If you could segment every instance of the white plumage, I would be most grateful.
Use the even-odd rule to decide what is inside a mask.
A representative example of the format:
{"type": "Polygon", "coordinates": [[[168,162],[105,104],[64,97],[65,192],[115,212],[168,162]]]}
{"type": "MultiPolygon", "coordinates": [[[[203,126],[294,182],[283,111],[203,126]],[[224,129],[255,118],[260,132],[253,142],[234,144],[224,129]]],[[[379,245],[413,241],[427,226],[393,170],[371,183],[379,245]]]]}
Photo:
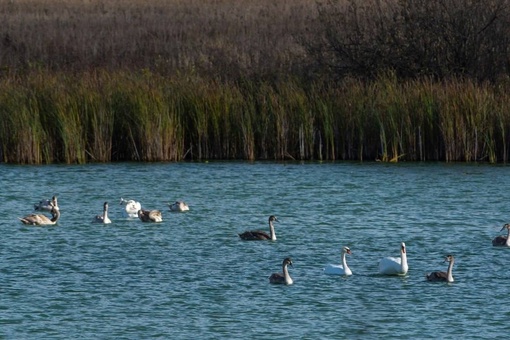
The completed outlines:
{"type": "Polygon", "coordinates": [[[401,252],[401,257],[386,257],[380,260],[379,265],[379,273],[385,275],[404,275],[408,272],[408,268],[406,248],[405,243],[402,242],[401,247],[400,254],[401,252]]]}
{"type": "Polygon", "coordinates": [[[125,205],[125,210],[128,216],[129,217],[133,218],[137,218],[138,216],[138,212],[141,208],[141,203],[133,200],[126,200],[122,198],[121,197],[120,203],[121,205],[125,205]]]}
{"type": "Polygon", "coordinates": [[[342,264],[341,265],[333,264],[328,264],[324,269],[324,273],[330,275],[343,275],[348,276],[352,275],[352,271],[351,270],[348,266],[346,260],[346,254],[352,254],[352,253],[349,247],[343,246],[341,256],[342,260],[342,264]]]}
{"type": "Polygon", "coordinates": [[[110,224],[111,222],[111,221],[108,216],[108,204],[106,201],[103,205],[103,214],[101,215],[96,215],[93,220],[92,222],[95,223],[110,224]]]}
{"type": "Polygon", "coordinates": [[[41,201],[35,204],[34,205],[34,210],[43,211],[47,211],[51,212],[53,209],[53,207],[56,207],[58,210],[57,196],[53,196],[52,199],[41,200],[41,201]]]}

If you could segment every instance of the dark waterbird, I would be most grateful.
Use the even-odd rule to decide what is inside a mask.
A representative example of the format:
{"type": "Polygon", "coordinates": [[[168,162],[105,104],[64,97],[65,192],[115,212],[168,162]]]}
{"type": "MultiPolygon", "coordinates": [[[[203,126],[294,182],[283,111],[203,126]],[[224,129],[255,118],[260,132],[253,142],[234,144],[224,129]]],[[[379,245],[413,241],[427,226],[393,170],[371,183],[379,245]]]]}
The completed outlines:
{"type": "Polygon", "coordinates": [[[272,215],[269,218],[269,224],[270,234],[266,233],[267,232],[256,230],[258,231],[246,231],[238,235],[243,240],[270,240],[274,241],[276,240],[276,236],[274,227],[273,222],[278,222],[278,220],[276,216],[272,215]]]}
{"type": "Polygon", "coordinates": [[[500,235],[493,239],[492,244],[494,246],[503,246],[510,247],[510,223],[509,225],[508,223],[504,225],[500,231],[507,229],[508,233],[507,232],[507,236],[500,235]]]}
{"type": "Polygon", "coordinates": [[[452,255],[447,255],[445,258],[444,262],[449,262],[449,266],[448,267],[447,272],[442,271],[438,271],[432,272],[426,275],[426,279],[429,281],[438,281],[449,282],[453,282],[454,280],[452,273],[453,266],[454,262],[454,256],[452,255]]]}
{"type": "Polygon", "coordinates": [[[293,284],[293,281],[289,274],[288,269],[288,265],[292,265],[293,263],[291,258],[288,257],[283,260],[282,267],[282,273],[273,273],[269,278],[269,282],[273,284],[282,284],[289,285],[293,284]]]}
{"type": "Polygon", "coordinates": [[[97,215],[93,218],[92,222],[95,223],[107,224],[111,223],[111,221],[108,216],[108,202],[104,202],[103,207],[103,214],[101,215],[97,215]]]}

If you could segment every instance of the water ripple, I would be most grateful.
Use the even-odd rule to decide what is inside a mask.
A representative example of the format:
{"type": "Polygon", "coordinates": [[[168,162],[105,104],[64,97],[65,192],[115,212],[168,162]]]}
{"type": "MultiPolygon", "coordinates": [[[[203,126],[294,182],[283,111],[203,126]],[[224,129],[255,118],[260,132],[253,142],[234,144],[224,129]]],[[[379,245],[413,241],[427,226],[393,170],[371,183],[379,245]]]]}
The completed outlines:
{"type": "Polygon", "coordinates": [[[503,195],[510,180],[505,166],[424,164],[328,163],[209,162],[205,163],[138,164],[134,163],[69,166],[0,166],[2,190],[0,196],[5,208],[0,223],[3,235],[0,248],[0,338],[12,339],[33,338],[135,339],[240,338],[262,339],[331,338],[447,338],[472,337],[474,328],[478,338],[492,338],[503,334],[510,311],[506,299],[508,250],[491,247],[491,242],[507,219],[507,204],[503,195]],[[17,218],[31,212],[34,202],[58,194],[62,213],[58,226],[43,228],[23,226],[17,218]],[[400,242],[406,242],[410,267],[406,277],[384,277],[377,274],[377,263],[383,256],[398,256],[400,242]],[[143,206],[162,210],[164,222],[154,225],[123,217],[120,197],[141,201],[143,206]],[[268,230],[267,219],[270,214],[278,215],[277,242],[242,242],[237,233],[250,229],[268,230]],[[351,247],[353,254],[347,258],[354,275],[350,277],[330,277],[321,271],[327,263],[339,263],[342,245],[351,247]],[[425,282],[425,273],[435,270],[447,270],[442,258],[449,253],[456,255],[453,284],[425,282]],[[295,263],[290,269],[295,284],[288,287],[268,284],[268,275],[281,269],[281,261],[290,255],[295,263]],[[111,226],[91,225],[91,218],[100,212],[104,201],[110,202],[111,226]],[[191,205],[191,211],[183,214],[171,213],[165,203],[183,199],[191,205]]]}

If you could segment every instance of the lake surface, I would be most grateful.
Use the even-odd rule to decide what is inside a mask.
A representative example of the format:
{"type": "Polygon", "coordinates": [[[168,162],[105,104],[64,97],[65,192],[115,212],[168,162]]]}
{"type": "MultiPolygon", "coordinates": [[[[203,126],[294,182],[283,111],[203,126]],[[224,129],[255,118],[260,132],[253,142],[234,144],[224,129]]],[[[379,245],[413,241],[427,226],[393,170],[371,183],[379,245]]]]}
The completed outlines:
{"type": "Polygon", "coordinates": [[[4,207],[0,222],[0,338],[5,339],[210,339],[233,338],[254,339],[495,338],[509,332],[510,298],[508,293],[510,249],[492,247],[491,240],[498,235],[503,224],[510,221],[509,188],[510,170],[507,166],[456,164],[210,162],[197,163],[22,166],[0,165],[1,199],[4,207]],[[33,204],[56,193],[62,215],[56,227],[25,227],[17,218],[33,212],[33,204]],[[378,261],[385,256],[399,256],[400,243],[405,241],[410,270],[405,277],[387,277],[377,274],[378,261]],[[164,221],[156,225],[124,217],[120,197],[140,201],[144,208],[162,210],[164,221]],[[236,234],[246,230],[268,230],[267,219],[272,213],[278,217],[276,242],[244,242],[236,234]],[[354,253],[346,259],[354,275],[349,277],[327,276],[322,271],[327,263],[340,263],[340,250],[346,244],[354,253]],[[430,283],[425,280],[426,272],[448,269],[443,260],[446,254],[455,254],[454,283],[430,283]],[[290,256],[295,264],[289,269],[295,283],[291,286],[269,285],[268,275],[281,270],[282,258],[290,256]],[[91,224],[92,217],[102,212],[103,202],[109,201],[111,225],[91,224]],[[190,206],[189,213],[171,213],[166,203],[184,199],[190,206]]]}

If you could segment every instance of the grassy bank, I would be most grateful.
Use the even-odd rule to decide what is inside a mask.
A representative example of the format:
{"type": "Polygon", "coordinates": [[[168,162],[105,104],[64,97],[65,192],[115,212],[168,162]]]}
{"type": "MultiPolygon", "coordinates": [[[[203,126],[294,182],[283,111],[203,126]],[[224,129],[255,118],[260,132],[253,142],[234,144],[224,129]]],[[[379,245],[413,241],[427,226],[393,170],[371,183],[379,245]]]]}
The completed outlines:
{"type": "Polygon", "coordinates": [[[468,80],[437,82],[426,79],[402,82],[390,73],[370,82],[348,79],[334,85],[330,82],[305,83],[298,80],[222,82],[191,76],[164,77],[147,71],[136,73],[99,71],[75,74],[40,71],[25,75],[0,78],[0,154],[2,162],[39,164],[56,162],[73,163],[121,161],[166,161],[216,159],[267,159],[419,161],[466,161],[507,162],[509,157],[510,105],[510,83],[497,86],[481,85],[468,80]]]}

